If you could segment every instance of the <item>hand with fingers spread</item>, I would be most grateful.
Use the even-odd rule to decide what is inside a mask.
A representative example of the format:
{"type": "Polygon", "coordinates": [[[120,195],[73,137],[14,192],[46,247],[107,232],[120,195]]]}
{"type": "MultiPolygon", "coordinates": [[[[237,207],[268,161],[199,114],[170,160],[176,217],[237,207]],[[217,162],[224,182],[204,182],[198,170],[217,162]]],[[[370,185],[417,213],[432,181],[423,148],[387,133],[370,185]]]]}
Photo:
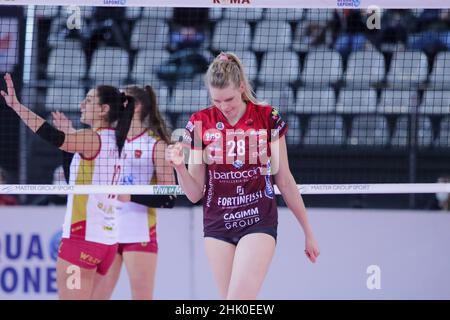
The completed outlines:
{"type": "Polygon", "coordinates": [[[316,240],[313,235],[307,235],[305,241],[305,251],[304,249],[305,254],[313,264],[314,263],[320,254],[320,251],[316,240]]]}
{"type": "Polygon", "coordinates": [[[1,92],[0,92],[3,97],[5,100],[7,105],[13,109],[20,106],[20,103],[16,95],[16,94],[13,81],[11,75],[7,72],[4,77],[4,79],[6,82],[7,87],[7,91],[6,92],[2,90],[1,92]]]}
{"type": "Polygon", "coordinates": [[[168,146],[166,150],[166,159],[170,164],[171,166],[175,168],[175,169],[185,165],[184,158],[183,147],[181,143],[178,142],[176,143],[168,146]]]}
{"type": "Polygon", "coordinates": [[[53,124],[56,128],[65,133],[72,133],[76,131],[73,126],[72,121],[66,117],[64,113],[57,111],[56,112],[52,112],[53,122],[53,124]]]}

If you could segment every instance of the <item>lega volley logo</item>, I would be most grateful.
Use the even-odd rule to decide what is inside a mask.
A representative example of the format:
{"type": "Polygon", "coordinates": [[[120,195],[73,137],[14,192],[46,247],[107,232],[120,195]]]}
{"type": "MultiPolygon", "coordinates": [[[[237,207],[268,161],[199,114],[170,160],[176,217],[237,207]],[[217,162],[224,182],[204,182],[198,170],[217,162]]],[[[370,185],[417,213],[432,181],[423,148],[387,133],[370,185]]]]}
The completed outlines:
{"type": "Polygon", "coordinates": [[[242,161],[238,159],[233,162],[233,166],[237,169],[241,169],[242,168],[244,164],[243,161],[242,161]]]}

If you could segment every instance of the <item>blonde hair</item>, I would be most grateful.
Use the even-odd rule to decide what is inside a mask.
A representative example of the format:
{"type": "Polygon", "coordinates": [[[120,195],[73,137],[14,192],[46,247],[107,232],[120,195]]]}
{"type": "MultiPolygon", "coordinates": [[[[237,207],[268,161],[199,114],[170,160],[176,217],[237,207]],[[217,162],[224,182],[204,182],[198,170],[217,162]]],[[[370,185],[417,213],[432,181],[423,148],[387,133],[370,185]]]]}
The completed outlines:
{"type": "Polygon", "coordinates": [[[251,102],[256,105],[261,105],[265,103],[257,100],[251,85],[245,73],[245,71],[241,61],[233,52],[221,52],[210,65],[207,71],[205,79],[207,87],[210,87],[222,89],[232,84],[237,88],[242,84],[244,85],[245,89],[242,95],[243,102],[251,102]]]}

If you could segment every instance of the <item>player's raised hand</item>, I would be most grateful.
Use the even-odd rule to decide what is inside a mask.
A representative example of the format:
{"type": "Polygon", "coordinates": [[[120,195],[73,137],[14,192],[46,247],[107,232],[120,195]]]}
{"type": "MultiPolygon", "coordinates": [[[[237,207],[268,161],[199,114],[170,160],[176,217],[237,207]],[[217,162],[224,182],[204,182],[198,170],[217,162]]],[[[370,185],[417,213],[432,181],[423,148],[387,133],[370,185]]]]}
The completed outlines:
{"type": "Polygon", "coordinates": [[[76,131],[73,126],[72,121],[66,117],[64,113],[57,111],[56,112],[52,112],[53,122],[54,126],[59,130],[65,133],[72,133],[76,131]]]}
{"type": "Polygon", "coordinates": [[[20,106],[20,102],[17,98],[15,90],[13,81],[10,74],[6,73],[4,77],[7,86],[7,90],[6,92],[2,90],[1,92],[0,92],[4,99],[5,99],[6,103],[9,107],[14,108],[20,106]]]}

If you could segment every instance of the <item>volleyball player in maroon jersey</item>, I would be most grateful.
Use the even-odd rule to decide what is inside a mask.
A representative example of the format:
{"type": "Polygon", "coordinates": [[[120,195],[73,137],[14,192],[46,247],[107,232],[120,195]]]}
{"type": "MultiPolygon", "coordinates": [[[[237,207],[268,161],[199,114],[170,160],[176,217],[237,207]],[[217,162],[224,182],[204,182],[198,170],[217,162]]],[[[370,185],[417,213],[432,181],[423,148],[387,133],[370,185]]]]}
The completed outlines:
{"type": "Polygon", "coordinates": [[[305,206],[289,168],[285,136],[287,124],[280,116],[277,110],[256,100],[239,58],[231,53],[221,53],[209,66],[206,79],[213,105],[192,115],[186,127],[184,143],[189,144],[191,151],[187,170],[184,159],[183,145],[179,143],[169,146],[167,156],[176,170],[180,185],[191,202],[197,202],[203,198],[204,218],[204,231],[206,252],[222,297],[228,299],[256,299],[272,259],[276,244],[278,217],[273,181],[278,187],[287,205],[302,226],[305,236],[305,254],[314,263],[319,255],[319,249],[307,217],[305,206]]]}

